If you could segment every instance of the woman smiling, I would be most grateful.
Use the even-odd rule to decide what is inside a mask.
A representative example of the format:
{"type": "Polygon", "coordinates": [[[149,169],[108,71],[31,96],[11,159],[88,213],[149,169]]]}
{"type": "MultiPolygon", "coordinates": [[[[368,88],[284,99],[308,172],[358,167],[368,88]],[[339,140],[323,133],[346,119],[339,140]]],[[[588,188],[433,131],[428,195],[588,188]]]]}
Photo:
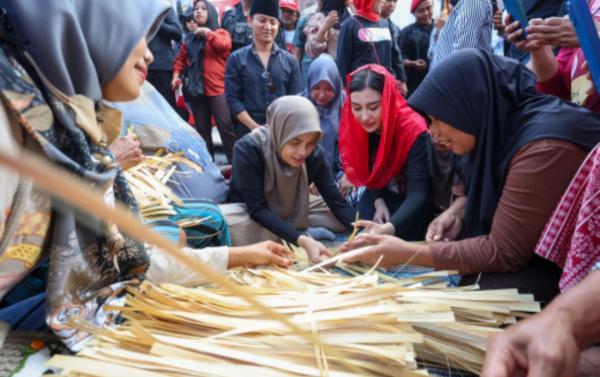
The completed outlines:
{"type": "Polygon", "coordinates": [[[308,99],[298,96],[285,96],[276,100],[267,110],[267,126],[259,128],[237,142],[234,149],[232,181],[229,202],[245,202],[251,218],[266,229],[289,242],[296,243],[305,249],[313,262],[319,261],[323,255],[328,255],[327,250],[323,244],[309,237],[306,231],[311,225],[309,217],[309,184],[314,183],[331,211],[346,229],[350,229],[354,214],[337,189],[328,163],[322,148],[319,144],[323,134],[319,125],[319,116],[314,106],[308,99]]]}

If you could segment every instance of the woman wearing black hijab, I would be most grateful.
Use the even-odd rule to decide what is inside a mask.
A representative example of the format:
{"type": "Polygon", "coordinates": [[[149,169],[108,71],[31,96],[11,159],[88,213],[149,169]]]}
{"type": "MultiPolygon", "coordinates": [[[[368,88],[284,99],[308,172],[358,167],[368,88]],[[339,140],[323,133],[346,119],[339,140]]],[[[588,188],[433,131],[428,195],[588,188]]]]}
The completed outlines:
{"type": "Polygon", "coordinates": [[[551,96],[541,95],[535,91],[535,76],[526,68],[515,61],[473,49],[466,49],[453,54],[444,63],[432,71],[409,100],[409,104],[429,118],[432,137],[439,143],[446,144],[456,155],[462,155],[462,173],[467,195],[458,199],[430,225],[427,236],[428,245],[414,245],[397,238],[381,236],[365,236],[360,242],[376,243],[376,247],[352,260],[371,261],[384,254],[383,265],[394,265],[408,262],[443,269],[455,269],[464,274],[487,273],[478,277],[481,288],[512,287],[538,294],[537,300],[545,301],[558,292],[558,278],[561,273],[534,256],[534,248],[548,218],[585,156],[600,140],[600,117],[585,109],[551,96]]]}
{"type": "Polygon", "coordinates": [[[214,146],[212,138],[212,124],[211,117],[214,117],[223,144],[223,148],[228,161],[231,162],[235,137],[228,104],[226,100],[224,87],[226,62],[231,50],[232,42],[229,33],[224,29],[218,27],[218,16],[217,9],[207,0],[197,0],[194,5],[194,16],[197,26],[193,33],[187,33],[173,67],[172,87],[174,90],[183,85],[183,93],[186,101],[190,102],[195,120],[196,130],[201,134],[207,145],[210,154],[214,157],[214,146]],[[185,76],[183,82],[181,76],[185,76]]]}

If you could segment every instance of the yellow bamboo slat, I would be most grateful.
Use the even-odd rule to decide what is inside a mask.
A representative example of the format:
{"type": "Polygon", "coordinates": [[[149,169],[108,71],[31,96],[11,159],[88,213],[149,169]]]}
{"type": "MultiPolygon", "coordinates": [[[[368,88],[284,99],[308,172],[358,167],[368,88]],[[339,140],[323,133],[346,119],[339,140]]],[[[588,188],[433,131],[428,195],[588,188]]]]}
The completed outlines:
{"type": "MultiPolygon", "coordinates": [[[[130,288],[123,313],[127,321],[117,329],[93,329],[97,339],[81,352],[79,357],[117,364],[147,372],[178,376],[213,375],[217,377],[242,374],[250,376],[357,376],[356,372],[347,368],[347,363],[369,374],[380,376],[418,376],[427,375],[418,366],[416,359],[474,372],[481,371],[488,337],[497,332],[502,324],[529,311],[534,312],[540,309],[530,295],[522,295],[514,290],[483,291],[441,287],[437,284],[409,288],[403,279],[380,279],[376,268],[362,268],[363,275],[349,276],[266,267],[233,269],[227,274],[231,280],[247,287],[261,304],[287,317],[294,325],[318,335],[322,342],[338,352],[334,355],[304,337],[294,334],[289,328],[262,316],[259,310],[220,287],[210,286],[191,288],[168,284],[158,287],[144,281],[138,288],[130,288]]],[[[444,272],[434,272],[427,277],[445,276],[444,272]]],[[[66,374],[79,370],[67,368],[66,374]]]]}

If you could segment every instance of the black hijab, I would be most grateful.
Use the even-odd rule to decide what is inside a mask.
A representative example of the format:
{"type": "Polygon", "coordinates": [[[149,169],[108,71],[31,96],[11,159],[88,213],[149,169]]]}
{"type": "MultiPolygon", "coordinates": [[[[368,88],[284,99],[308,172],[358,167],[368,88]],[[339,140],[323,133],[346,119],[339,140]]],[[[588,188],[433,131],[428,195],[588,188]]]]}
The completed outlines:
{"type": "MultiPolygon", "coordinates": [[[[205,2],[207,9],[207,20],[205,25],[198,25],[198,27],[206,27],[214,31],[219,27],[218,18],[218,13],[216,7],[207,0],[198,0],[205,2]]],[[[203,49],[205,44],[205,38],[201,38],[192,33],[191,33],[186,36],[186,43],[188,54],[191,60],[192,56],[189,54],[196,54],[199,49],[203,49]]],[[[194,15],[194,8],[192,8],[191,14],[194,15]]]]}
{"type": "Polygon", "coordinates": [[[528,143],[543,139],[558,139],[568,141],[590,151],[600,140],[600,116],[556,97],[537,93],[535,89],[536,78],[532,72],[515,60],[493,55],[477,49],[465,49],[452,54],[444,63],[435,67],[409,99],[409,105],[421,112],[432,115],[457,129],[475,136],[477,140],[475,150],[468,155],[463,166],[468,199],[465,217],[465,236],[471,237],[489,233],[492,221],[505,181],[510,163],[516,152],[528,143]]]}

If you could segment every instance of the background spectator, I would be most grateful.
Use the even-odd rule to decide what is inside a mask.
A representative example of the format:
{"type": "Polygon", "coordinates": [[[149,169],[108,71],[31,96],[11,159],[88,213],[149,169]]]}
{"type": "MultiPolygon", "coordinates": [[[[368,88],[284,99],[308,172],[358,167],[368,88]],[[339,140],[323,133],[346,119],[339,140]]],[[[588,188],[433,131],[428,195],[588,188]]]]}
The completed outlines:
{"type": "Polygon", "coordinates": [[[286,95],[298,94],[300,90],[300,74],[298,64],[294,56],[275,44],[275,38],[279,29],[279,9],[277,0],[254,1],[250,11],[253,40],[251,44],[232,53],[227,62],[225,81],[226,96],[234,121],[235,132],[239,138],[254,129],[265,124],[266,118],[265,112],[268,106],[277,98],[286,95]]]}
{"type": "Polygon", "coordinates": [[[429,49],[430,36],[433,30],[433,8],[431,0],[413,0],[411,3],[411,11],[415,18],[415,23],[408,26],[402,31],[401,48],[407,79],[408,95],[412,94],[424,78],[428,71],[430,62],[427,53],[429,49]]]}
{"type": "Polygon", "coordinates": [[[170,9],[166,19],[162,23],[155,38],[149,42],[149,46],[150,50],[154,56],[154,61],[148,68],[148,74],[147,79],[165,98],[172,107],[185,117],[185,112],[177,108],[174,93],[170,85],[173,71],[172,70],[173,62],[175,58],[175,45],[182,41],[182,33],[179,25],[178,18],[174,10],[170,9]]]}
{"type": "Polygon", "coordinates": [[[183,85],[183,94],[191,105],[197,131],[201,134],[207,145],[210,154],[214,157],[214,145],[212,139],[212,125],[211,116],[215,119],[223,144],[223,148],[228,161],[231,162],[235,138],[229,109],[225,95],[225,65],[231,49],[231,38],[226,30],[218,28],[218,16],[216,8],[206,0],[199,0],[195,3],[194,16],[197,26],[196,30],[186,36],[173,67],[172,88],[176,88],[183,85]],[[179,78],[185,72],[185,83],[179,78]]]}
{"type": "Polygon", "coordinates": [[[382,0],[355,0],[354,5],[358,13],[345,21],[341,26],[337,49],[337,62],[341,77],[344,81],[347,74],[366,64],[379,64],[394,74],[399,83],[402,94],[406,95],[406,76],[401,59],[399,47],[393,37],[393,30],[390,22],[380,17],[382,0]]]}
{"type": "Polygon", "coordinates": [[[279,0],[279,6],[281,14],[281,29],[283,33],[286,47],[287,51],[294,54],[294,39],[296,31],[296,28],[300,14],[298,4],[295,0],[279,0]]]}

